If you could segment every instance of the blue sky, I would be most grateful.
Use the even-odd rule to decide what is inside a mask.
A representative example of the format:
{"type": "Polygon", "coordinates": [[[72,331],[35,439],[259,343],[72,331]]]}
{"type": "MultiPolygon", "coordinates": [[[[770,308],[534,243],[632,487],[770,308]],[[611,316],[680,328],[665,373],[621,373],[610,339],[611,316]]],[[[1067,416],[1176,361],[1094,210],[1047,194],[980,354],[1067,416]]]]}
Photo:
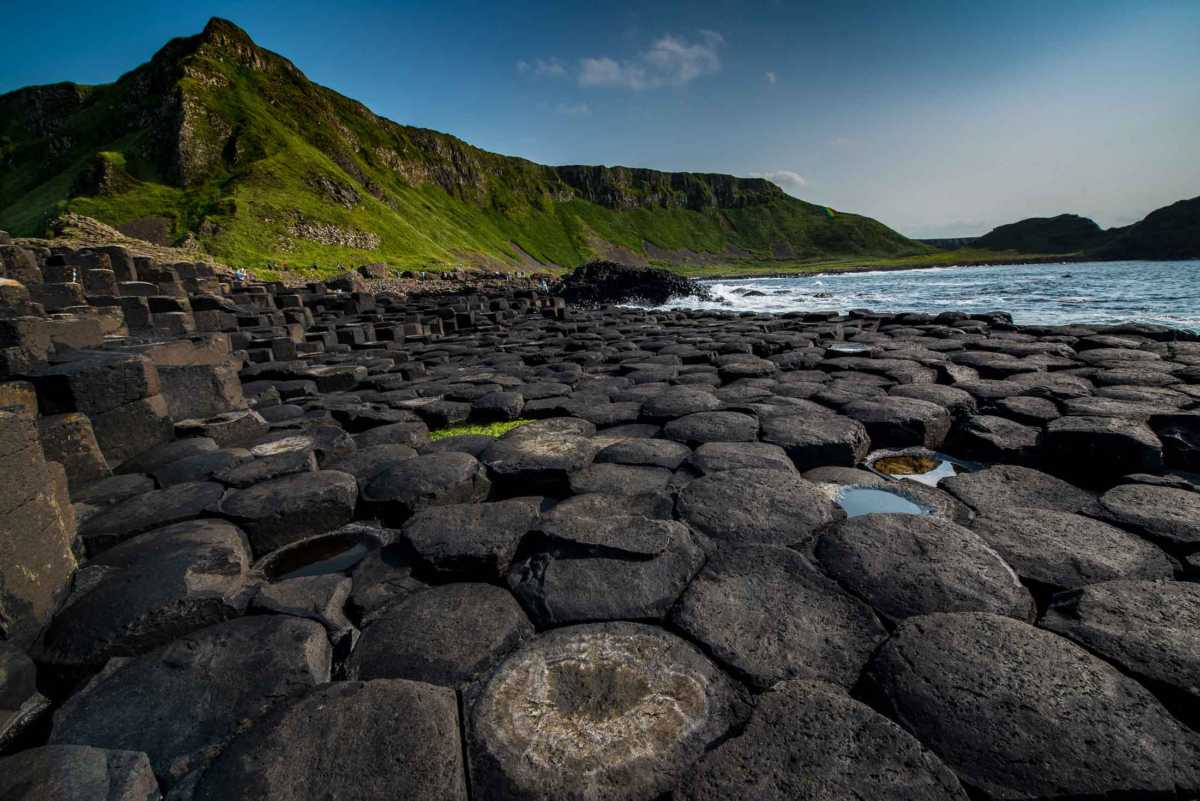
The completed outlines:
{"type": "Polygon", "coordinates": [[[1117,2],[1103,0],[907,2],[556,2],[248,2],[168,3],[135,1],[19,3],[3,0],[6,54],[0,62],[0,91],[51,81],[107,82],[144,61],[170,37],[197,33],[211,15],[227,17],[246,29],[258,43],[291,59],[312,78],[397,121],[447,131],[483,148],[548,163],[598,163],[769,176],[797,197],[873,216],[911,236],[974,235],[1014,219],[1069,211],[1093,217],[1104,226],[1128,224],[1160,205],[1200,194],[1200,0],[1117,2]]]}

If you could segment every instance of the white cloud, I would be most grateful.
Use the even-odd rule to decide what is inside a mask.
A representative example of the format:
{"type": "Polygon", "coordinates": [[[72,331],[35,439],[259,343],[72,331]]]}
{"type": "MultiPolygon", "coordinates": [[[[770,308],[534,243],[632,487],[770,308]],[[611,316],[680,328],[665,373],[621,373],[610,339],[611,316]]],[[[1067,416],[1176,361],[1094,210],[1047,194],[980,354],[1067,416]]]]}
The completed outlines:
{"type": "Polygon", "coordinates": [[[630,60],[619,61],[606,56],[581,59],[578,81],[581,86],[623,88],[639,91],[667,86],[681,86],[703,76],[719,72],[721,67],[719,49],[725,45],[721,34],[708,30],[701,30],[697,41],[689,41],[686,37],[667,34],[653,42],[649,49],[630,60]]]}
{"type": "Polygon", "coordinates": [[[566,67],[557,59],[536,59],[531,62],[521,58],[516,63],[516,71],[521,74],[533,75],[534,77],[567,78],[568,74],[566,67]]]}
{"type": "Polygon", "coordinates": [[[777,81],[777,74],[772,71],[768,71],[765,73],[765,77],[769,84],[775,84],[777,81]]]}
{"type": "Polygon", "coordinates": [[[588,103],[581,102],[579,103],[559,103],[555,109],[555,113],[563,116],[578,117],[591,115],[591,109],[588,103]]]}
{"type": "Polygon", "coordinates": [[[766,179],[774,183],[784,190],[793,189],[798,189],[807,185],[806,179],[795,171],[787,170],[776,170],[778,171],[760,172],[754,172],[750,173],[750,177],[766,179]]]}

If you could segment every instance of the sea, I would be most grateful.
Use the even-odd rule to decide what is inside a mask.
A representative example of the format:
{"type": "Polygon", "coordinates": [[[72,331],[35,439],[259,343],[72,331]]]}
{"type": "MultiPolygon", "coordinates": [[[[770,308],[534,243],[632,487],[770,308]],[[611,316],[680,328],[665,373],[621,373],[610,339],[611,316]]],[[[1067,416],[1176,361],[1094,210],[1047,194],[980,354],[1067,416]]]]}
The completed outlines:
{"type": "Polygon", "coordinates": [[[763,312],[876,310],[881,312],[1008,311],[1017,324],[1117,323],[1131,321],[1160,324],[1200,332],[1200,260],[1166,262],[1134,261],[964,266],[746,279],[721,279],[702,282],[710,288],[713,299],[677,298],[666,304],[667,308],[714,309],[763,312]]]}

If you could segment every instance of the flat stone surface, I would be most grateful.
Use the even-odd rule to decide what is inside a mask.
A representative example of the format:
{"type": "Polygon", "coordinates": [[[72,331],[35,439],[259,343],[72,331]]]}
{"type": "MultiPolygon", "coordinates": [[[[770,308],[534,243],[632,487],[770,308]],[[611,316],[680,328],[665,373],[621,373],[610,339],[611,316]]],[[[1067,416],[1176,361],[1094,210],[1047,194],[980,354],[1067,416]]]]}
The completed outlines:
{"type": "Polygon", "coordinates": [[[245,535],[232,524],[217,520],[199,520],[180,523],[134,537],[90,560],[76,579],[75,589],[48,629],[40,656],[41,660],[67,669],[98,668],[111,657],[141,654],[195,630],[235,616],[245,605],[251,554],[245,535]]]}
{"type": "Polygon", "coordinates": [[[431,507],[418,511],[403,527],[403,537],[425,566],[442,576],[493,581],[505,579],[522,538],[535,527],[540,516],[541,498],[520,498],[492,503],[455,504],[431,507]]]}
{"type": "Polygon", "coordinates": [[[400,525],[419,510],[427,507],[481,501],[489,495],[490,483],[480,462],[468,454],[448,452],[424,454],[417,457],[392,464],[376,475],[362,490],[363,500],[378,511],[389,525],[400,525]]]}
{"type": "Polygon", "coordinates": [[[574,494],[597,493],[622,496],[656,492],[666,489],[672,478],[671,471],[663,467],[602,463],[594,463],[570,475],[569,486],[574,494]]]}
{"type": "Polygon", "coordinates": [[[85,745],[146,753],[156,776],[168,786],[206,762],[248,723],[260,717],[277,704],[330,679],[331,652],[325,630],[317,623],[284,616],[257,616],[228,621],[188,634],[160,649],[128,660],[116,659],[57,711],[50,743],[61,745],[85,745]]]}
{"type": "Polygon", "coordinates": [[[1110,417],[1087,417],[1067,416],[1052,421],[1045,427],[1044,448],[1049,459],[1061,473],[1098,479],[1113,478],[1129,473],[1162,471],[1163,465],[1163,444],[1148,425],[1139,421],[1110,417]]]}
{"type": "Polygon", "coordinates": [[[1040,429],[1001,416],[991,415],[971,415],[956,424],[949,438],[949,445],[956,454],[981,461],[1014,464],[1026,463],[1035,459],[1042,434],[1040,429]]]}
{"type": "Polygon", "coordinates": [[[487,584],[460,583],[440,586],[416,593],[381,612],[365,628],[350,660],[349,677],[362,679],[399,678],[454,688],[481,675],[533,634],[533,626],[508,590],[487,584]]]}
{"type": "Polygon", "coordinates": [[[1200,784],[1200,740],[1173,718],[1146,689],[1070,641],[1011,618],[982,614],[937,614],[905,620],[872,659],[868,672],[888,715],[917,736],[967,783],[993,798],[1020,799],[1106,797],[1138,798],[1190,796],[1200,784]]]}
{"type": "Polygon", "coordinates": [[[815,416],[787,415],[783,414],[762,420],[762,438],[764,442],[775,444],[783,448],[797,468],[802,471],[816,467],[831,465],[852,466],[861,462],[871,450],[871,442],[866,429],[861,422],[841,415],[815,416]]]}
{"type": "Polygon", "coordinates": [[[729,470],[746,468],[763,469],[775,469],[791,472],[795,471],[794,463],[782,447],[765,442],[714,442],[702,444],[691,456],[690,465],[703,474],[713,473],[729,470]]]}
{"type": "Polygon", "coordinates": [[[376,801],[381,798],[409,801],[432,799],[466,801],[467,793],[455,692],[419,682],[382,679],[368,682],[346,681],[327,685],[271,715],[236,739],[194,783],[194,801],[227,801],[234,798],[273,801],[308,801],[319,798],[336,798],[342,801],[376,801]]]}
{"type": "Polygon", "coordinates": [[[246,531],[255,555],[262,555],[292,542],[339,527],[353,519],[358,495],[358,486],[353,476],[333,470],[322,470],[311,473],[300,473],[258,484],[243,490],[231,491],[220,503],[220,511],[246,531]]]}
{"type": "Polygon", "coordinates": [[[528,434],[511,438],[501,438],[482,453],[480,460],[494,481],[513,486],[526,493],[531,492],[561,493],[567,486],[569,475],[582,469],[592,462],[597,449],[588,437],[575,434],[547,434],[540,435],[528,434]]]}
{"type": "Polygon", "coordinates": [[[162,797],[145,754],[127,751],[114,751],[82,746],[46,746],[20,752],[0,760],[0,801],[57,801],[158,801],[162,797]]]}
{"type": "Polygon", "coordinates": [[[868,514],[836,523],[817,538],[814,550],[819,565],[852,594],[867,601],[883,618],[896,622],[912,616],[937,612],[991,612],[1029,621],[1034,617],[1033,597],[1020,583],[1015,572],[985,540],[965,527],[933,517],[897,514],[868,514]]]}
{"type": "Polygon", "coordinates": [[[879,799],[885,801],[966,801],[967,797],[954,774],[936,757],[907,732],[866,705],[849,697],[842,688],[816,681],[795,680],[780,683],[761,696],[747,727],[736,737],[724,743],[702,758],[686,775],[673,797],[682,801],[809,801],[841,799],[879,799]]]}
{"type": "Polygon", "coordinates": [[[1096,496],[1061,479],[1033,469],[1014,465],[999,465],[975,472],[957,475],[942,480],[938,486],[982,514],[997,510],[1001,513],[1014,507],[1028,507],[1099,516],[1103,513],[1096,496]]]}
{"type": "Polygon", "coordinates": [[[807,541],[815,529],[844,516],[831,499],[810,482],[795,474],[772,469],[735,469],[707,475],[690,483],[680,493],[677,506],[680,519],[697,530],[714,539],[738,543],[766,543],[786,545],[807,541]]]}
{"type": "Polygon", "coordinates": [[[886,637],[886,632],[868,605],[842,591],[835,582],[820,573],[796,551],[773,545],[720,546],[670,615],[672,623],[706,648],[708,653],[754,687],[765,688],[783,679],[804,678],[832,682],[848,688],[854,684],[876,645],[886,637]]]}
{"type": "Polygon", "coordinates": [[[1190,582],[1117,580],[1089,585],[1075,592],[1060,594],[1054,598],[1039,625],[1070,639],[1134,676],[1153,689],[1165,689],[1192,708],[1193,715],[1200,698],[1200,643],[1196,636],[1200,620],[1200,585],[1190,582]]]}
{"type": "Polygon", "coordinates": [[[1024,507],[995,510],[975,520],[973,529],[1011,565],[1023,579],[1051,590],[1071,589],[1098,582],[1121,578],[1170,578],[1173,574],[1172,565],[1166,554],[1152,543],[1119,528],[1091,518],[1065,512],[1024,507]]]}
{"type": "Polygon", "coordinates": [[[639,801],[664,795],[707,748],[745,718],[749,711],[741,690],[692,645],[656,627],[627,623],[603,623],[557,629],[541,636],[500,664],[465,707],[468,720],[467,739],[474,801],[546,801],[569,798],[581,801],[639,801]]]}
{"type": "Polygon", "coordinates": [[[595,462],[661,467],[673,470],[679,467],[692,453],[691,449],[681,443],[664,439],[640,438],[626,438],[604,447],[596,454],[595,462]]]}
{"type": "Polygon", "coordinates": [[[87,519],[78,531],[91,555],[98,553],[143,532],[178,522],[212,515],[217,512],[224,490],[221,484],[213,482],[188,482],[128,498],[87,519]]]}
{"type": "Polygon", "coordinates": [[[861,422],[875,447],[904,447],[916,445],[936,449],[942,446],[951,427],[951,417],[943,406],[928,401],[902,397],[888,397],[875,401],[856,401],[841,407],[842,414],[861,422]]]}
{"type": "Polygon", "coordinates": [[[1144,532],[1148,536],[1173,547],[1192,548],[1200,542],[1200,493],[1171,488],[1150,486],[1141,484],[1123,484],[1110,490],[1101,497],[1100,504],[1108,515],[1124,526],[1144,532]]]}
{"type": "Polygon", "coordinates": [[[690,414],[670,421],[663,427],[663,437],[695,446],[708,442],[754,441],[758,438],[759,422],[755,417],[737,412],[727,411],[712,411],[690,414]]]}

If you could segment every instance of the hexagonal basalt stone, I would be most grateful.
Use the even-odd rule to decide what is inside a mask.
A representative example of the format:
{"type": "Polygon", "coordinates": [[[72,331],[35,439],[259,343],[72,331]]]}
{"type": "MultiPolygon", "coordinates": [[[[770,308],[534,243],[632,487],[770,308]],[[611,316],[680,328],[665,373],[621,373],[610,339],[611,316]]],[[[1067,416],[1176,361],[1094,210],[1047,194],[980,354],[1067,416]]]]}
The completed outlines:
{"type": "Polygon", "coordinates": [[[679,493],[678,510],[681,519],[698,531],[715,539],[739,543],[765,543],[790,545],[807,541],[818,527],[844,517],[831,498],[797,474],[771,469],[736,469],[710,474],[691,482],[679,493]]]}
{"type": "Polygon", "coordinates": [[[426,454],[391,465],[378,474],[362,489],[363,501],[376,511],[387,525],[400,525],[420,509],[442,505],[479,502],[488,496],[490,484],[483,466],[473,457],[465,453],[448,452],[426,454]]]}
{"type": "Polygon", "coordinates": [[[351,658],[349,674],[352,679],[402,678],[455,688],[487,671],[500,659],[533,634],[533,628],[520,606],[507,590],[488,584],[462,583],[439,586],[414,594],[374,616],[364,630],[351,658]]]}
{"type": "Polygon", "coordinates": [[[1084,417],[1068,416],[1054,420],[1047,425],[1043,440],[1043,450],[1058,472],[1093,479],[1114,478],[1128,473],[1147,472],[1161,472],[1163,465],[1163,445],[1150,427],[1143,422],[1111,417],[1084,417]]]}
{"type": "Polygon", "coordinates": [[[526,494],[533,492],[549,494],[566,494],[569,475],[582,469],[592,462],[598,448],[587,437],[571,434],[548,434],[499,439],[481,455],[480,460],[499,487],[508,487],[526,494]]]}
{"type": "Polygon", "coordinates": [[[671,471],[662,467],[601,463],[588,466],[570,476],[569,483],[572,492],[577,494],[598,493],[613,495],[634,495],[664,491],[672,479],[671,471]]]}
{"type": "Polygon", "coordinates": [[[864,704],[849,697],[842,688],[820,682],[795,680],[778,684],[761,697],[746,729],[705,756],[687,773],[673,797],[681,801],[821,801],[837,799],[877,799],[881,801],[966,801],[967,797],[953,773],[940,760],[903,729],[864,704]]]}
{"type": "Polygon", "coordinates": [[[858,421],[864,425],[872,443],[877,447],[904,447],[917,445],[933,449],[941,447],[951,427],[951,417],[944,407],[927,401],[901,397],[888,397],[877,401],[855,401],[840,408],[843,414],[858,421]]]}
{"type": "Polygon", "coordinates": [[[994,510],[976,519],[973,529],[1010,564],[1024,580],[1051,590],[1069,589],[1117,578],[1170,578],[1173,574],[1171,562],[1163,551],[1140,537],[1092,518],[1053,510],[1016,507],[994,510]]]}
{"type": "Polygon", "coordinates": [[[886,632],[867,604],[843,592],[837,584],[817,571],[799,553],[787,548],[767,544],[719,547],[671,613],[672,623],[704,646],[706,651],[754,687],[764,688],[787,678],[807,678],[833,682],[848,688],[854,684],[875,647],[886,637],[886,632]]]}
{"type": "Polygon", "coordinates": [[[95,554],[145,531],[182,521],[215,514],[225,488],[215,482],[188,482],[129,498],[87,519],[79,532],[91,554],[95,554]]]}
{"type": "Polygon", "coordinates": [[[808,416],[782,414],[762,420],[762,440],[783,448],[800,471],[822,466],[852,466],[861,462],[871,449],[871,441],[862,423],[842,415],[808,416]]]}
{"type": "Polygon", "coordinates": [[[496,581],[506,578],[521,539],[535,527],[540,515],[541,498],[517,498],[493,503],[471,503],[429,507],[416,512],[403,527],[403,535],[408,544],[427,568],[445,576],[496,581]]]}
{"type": "Polygon", "coordinates": [[[1041,439],[1041,430],[1003,417],[990,415],[971,415],[957,422],[950,436],[950,447],[958,454],[987,462],[1016,463],[1028,463],[1036,460],[1041,439]]]}
{"type": "Polygon", "coordinates": [[[467,795],[456,699],[453,690],[412,681],[383,679],[366,682],[352,681],[336,682],[317,689],[295,703],[270,715],[233,741],[208,769],[192,780],[193,801],[227,801],[231,799],[260,799],[264,801],[310,801],[317,798],[336,798],[342,801],[373,801],[384,798],[400,801],[466,801],[467,795]]]}
{"type": "Polygon", "coordinates": [[[0,800],[7,801],[57,800],[68,801],[159,801],[161,797],[158,785],[145,754],[131,751],[112,751],[84,746],[45,746],[20,752],[0,760],[0,800]]]}
{"type": "Polygon", "coordinates": [[[595,463],[611,463],[618,464],[662,467],[673,470],[679,467],[693,452],[687,446],[671,440],[648,438],[626,438],[603,447],[595,457],[595,463]]]}
{"type": "Polygon", "coordinates": [[[239,524],[246,531],[256,555],[261,555],[295,541],[339,527],[353,519],[359,488],[352,475],[331,470],[296,474],[255,485],[249,488],[230,492],[221,502],[221,513],[239,524]]]}
{"type": "Polygon", "coordinates": [[[983,539],[968,529],[939,518],[899,514],[868,514],[837,523],[817,537],[814,553],[823,569],[852,593],[868,602],[881,616],[892,621],[933,612],[979,611],[1005,615],[1029,621],[1034,613],[1033,597],[1020,583],[1015,572],[983,539]]]}
{"type": "Polygon", "coordinates": [[[975,472],[957,475],[943,479],[939,486],[982,514],[995,510],[1000,513],[1018,506],[1053,510],[1097,516],[1102,516],[1103,512],[1096,496],[1063,480],[1029,468],[1012,465],[999,465],[975,472]]]}
{"type": "Polygon", "coordinates": [[[689,414],[718,409],[723,405],[721,400],[711,393],[703,389],[687,386],[674,386],[644,401],[641,407],[641,416],[649,420],[657,420],[662,421],[674,419],[689,414]]]}
{"type": "Polygon", "coordinates": [[[1196,636],[1200,621],[1200,586],[1192,582],[1120,580],[1093,584],[1077,591],[1056,595],[1039,625],[1068,638],[1109,661],[1172,701],[1166,705],[1174,712],[1178,704],[1185,706],[1193,721],[1200,708],[1200,646],[1196,636]]]}
{"type": "Polygon", "coordinates": [[[1185,490],[1136,484],[1123,484],[1110,490],[1101,497],[1100,504],[1110,517],[1124,526],[1133,528],[1168,546],[1192,549],[1200,542],[1200,493],[1185,490]]]}
{"type": "Polygon", "coordinates": [[[785,450],[777,445],[764,442],[715,442],[702,444],[691,456],[690,465],[703,474],[714,473],[727,470],[749,468],[782,470],[789,472],[795,471],[795,466],[785,450]]]}
{"type": "Polygon", "coordinates": [[[744,719],[749,710],[742,694],[724,674],[688,643],[655,627],[626,623],[605,623],[558,629],[541,636],[500,664],[466,707],[468,719],[468,748],[473,784],[471,796],[479,801],[639,801],[664,795],[704,750],[744,719]]]}
{"type": "Polygon", "coordinates": [[[1165,710],[1150,692],[1106,663],[1062,637],[1004,616],[971,613],[929,615],[905,620],[873,658],[867,674],[885,713],[912,732],[983,797],[1000,799],[1192,797],[1200,787],[1200,741],[1165,710]]]}
{"type": "Polygon", "coordinates": [[[696,412],[668,422],[662,431],[664,437],[691,445],[697,445],[709,442],[755,441],[758,436],[759,424],[756,418],[742,413],[727,411],[696,412]]]}
{"type": "Polygon", "coordinates": [[[146,752],[156,775],[168,786],[203,764],[247,723],[265,714],[279,702],[330,680],[331,651],[325,631],[318,623],[285,616],[257,616],[233,620],[191,633],[151,653],[128,660],[114,660],[56,713],[51,742],[146,752]]]}

